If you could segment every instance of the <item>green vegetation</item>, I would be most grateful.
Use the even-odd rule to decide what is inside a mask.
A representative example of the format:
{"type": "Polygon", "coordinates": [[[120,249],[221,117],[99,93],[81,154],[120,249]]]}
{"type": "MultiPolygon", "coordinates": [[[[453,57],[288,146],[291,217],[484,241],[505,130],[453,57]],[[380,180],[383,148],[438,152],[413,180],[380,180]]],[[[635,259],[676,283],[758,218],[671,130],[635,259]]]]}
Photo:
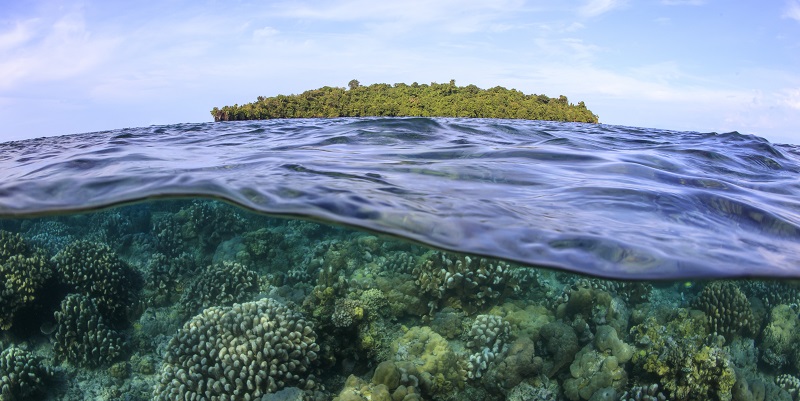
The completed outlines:
{"type": "Polygon", "coordinates": [[[357,80],[350,80],[348,88],[328,87],[306,91],[298,95],[267,97],[259,96],[256,102],[213,109],[211,113],[216,121],[226,121],[283,118],[344,117],[361,117],[372,116],[405,117],[411,116],[440,117],[507,118],[598,123],[598,116],[589,111],[581,100],[577,105],[570,104],[566,96],[551,98],[545,95],[527,95],[515,89],[507,89],[499,86],[484,90],[474,85],[456,86],[453,79],[447,84],[430,83],[430,85],[414,83],[410,85],[398,83],[393,86],[386,84],[375,84],[362,87],[357,80]]]}

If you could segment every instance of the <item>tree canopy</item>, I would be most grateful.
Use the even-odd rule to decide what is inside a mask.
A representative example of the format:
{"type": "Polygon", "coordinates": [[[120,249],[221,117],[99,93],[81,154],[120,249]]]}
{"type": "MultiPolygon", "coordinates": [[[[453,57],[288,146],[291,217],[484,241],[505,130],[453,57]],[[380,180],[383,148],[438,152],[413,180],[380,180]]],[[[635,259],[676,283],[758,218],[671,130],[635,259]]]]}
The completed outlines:
{"type": "Polygon", "coordinates": [[[504,118],[598,123],[598,116],[587,109],[583,101],[571,105],[564,94],[556,98],[536,94],[526,95],[520,91],[499,86],[488,89],[481,89],[474,85],[456,86],[454,79],[445,84],[419,84],[415,82],[410,85],[399,83],[392,85],[381,83],[364,86],[354,79],[348,83],[348,89],[328,86],[294,95],[279,95],[272,97],[259,96],[255,102],[241,105],[214,107],[211,113],[216,121],[248,120],[282,118],[361,117],[373,116],[404,117],[418,116],[425,117],[449,117],[504,118]]]}

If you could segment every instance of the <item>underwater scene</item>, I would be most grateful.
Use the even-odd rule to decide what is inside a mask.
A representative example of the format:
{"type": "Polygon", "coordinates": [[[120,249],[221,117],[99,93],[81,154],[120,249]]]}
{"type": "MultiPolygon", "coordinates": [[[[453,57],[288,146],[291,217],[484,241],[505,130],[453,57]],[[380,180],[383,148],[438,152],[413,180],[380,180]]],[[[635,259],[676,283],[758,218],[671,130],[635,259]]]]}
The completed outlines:
{"type": "Polygon", "coordinates": [[[794,281],[613,281],[434,249],[393,237],[297,219],[282,219],[256,214],[217,200],[187,199],[146,202],[83,214],[3,220],[0,227],[0,276],[5,281],[0,317],[3,350],[0,360],[3,399],[114,400],[616,400],[794,400],[800,387],[800,319],[798,315],[800,289],[794,281]]]}
{"type": "Polygon", "coordinates": [[[126,129],[0,144],[0,400],[276,400],[403,401],[428,400],[798,401],[800,390],[800,149],[749,135],[683,132],[591,124],[485,119],[359,118],[186,124],[126,129]]]}

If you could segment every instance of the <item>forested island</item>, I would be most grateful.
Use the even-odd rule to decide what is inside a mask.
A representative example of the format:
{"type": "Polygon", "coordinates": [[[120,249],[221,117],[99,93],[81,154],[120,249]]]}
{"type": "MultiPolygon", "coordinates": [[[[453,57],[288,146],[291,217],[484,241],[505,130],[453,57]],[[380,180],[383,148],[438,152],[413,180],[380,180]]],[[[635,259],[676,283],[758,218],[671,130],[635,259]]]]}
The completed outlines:
{"type": "Polygon", "coordinates": [[[488,89],[481,89],[474,85],[457,86],[453,80],[446,84],[419,84],[415,82],[410,85],[399,83],[392,85],[382,83],[363,86],[356,80],[351,80],[346,88],[326,86],[294,95],[279,95],[272,97],[259,96],[255,102],[241,105],[214,107],[211,113],[215,121],[249,120],[283,118],[360,117],[376,116],[399,117],[453,117],[498,118],[578,122],[598,123],[598,116],[593,114],[581,100],[577,105],[569,103],[567,97],[562,95],[557,98],[551,98],[545,95],[527,95],[517,90],[498,86],[488,89]]]}

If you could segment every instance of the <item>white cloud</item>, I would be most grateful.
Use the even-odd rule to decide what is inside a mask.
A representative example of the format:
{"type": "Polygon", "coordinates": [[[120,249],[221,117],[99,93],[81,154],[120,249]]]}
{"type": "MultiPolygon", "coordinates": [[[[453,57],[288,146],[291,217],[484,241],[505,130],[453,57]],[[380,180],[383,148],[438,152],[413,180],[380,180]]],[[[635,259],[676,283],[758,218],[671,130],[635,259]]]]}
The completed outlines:
{"type": "Polygon", "coordinates": [[[622,7],[626,4],[626,0],[588,0],[588,2],[578,9],[581,16],[589,18],[601,15],[614,9],[622,7]]]}
{"type": "Polygon", "coordinates": [[[787,18],[793,19],[800,22],[800,0],[787,0],[786,6],[782,17],[787,18]]]}
{"type": "Polygon", "coordinates": [[[783,104],[793,109],[800,110],[800,87],[796,88],[791,88],[783,89],[777,96],[783,104]]]}
{"type": "Polygon", "coordinates": [[[253,33],[253,38],[256,40],[262,40],[276,35],[280,32],[278,30],[272,27],[267,26],[262,28],[254,30],[253,33]]]}
{"type": "Polygon", "coordinates": [[[81,14],[66,14],[49,24],[41,20],[34,20],[18,23],[12,31],[0,35],[0,89],[7,89],[24,85],[31,82],[41,82],[72,77],[87,71],[98,65],[109,56],[119,40],[112,38],[96,38],[86,27],[81,14]]]}

